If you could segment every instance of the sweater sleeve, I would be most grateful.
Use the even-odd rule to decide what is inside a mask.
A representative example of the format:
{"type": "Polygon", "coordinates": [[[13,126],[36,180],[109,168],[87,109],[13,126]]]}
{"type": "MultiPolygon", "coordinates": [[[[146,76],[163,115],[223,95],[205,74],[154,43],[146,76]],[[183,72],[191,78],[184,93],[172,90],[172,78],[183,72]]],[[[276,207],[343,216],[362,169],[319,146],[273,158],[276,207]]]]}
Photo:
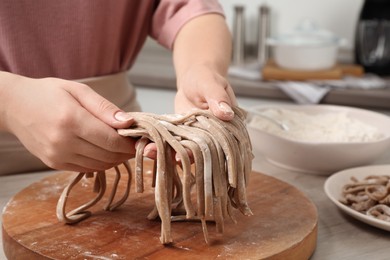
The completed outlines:
{"type": "Polygon", "coordinates": [[[159,42],[160,44],[169,49],[173,49],[173,44],[177,34],[185,23],[194,18],[204,14],[216,13],[224,16],[223,10],[218,1],[216,0],[161,0],[154,14],[152,21],[152,26],[150,36],[159,42]]]}

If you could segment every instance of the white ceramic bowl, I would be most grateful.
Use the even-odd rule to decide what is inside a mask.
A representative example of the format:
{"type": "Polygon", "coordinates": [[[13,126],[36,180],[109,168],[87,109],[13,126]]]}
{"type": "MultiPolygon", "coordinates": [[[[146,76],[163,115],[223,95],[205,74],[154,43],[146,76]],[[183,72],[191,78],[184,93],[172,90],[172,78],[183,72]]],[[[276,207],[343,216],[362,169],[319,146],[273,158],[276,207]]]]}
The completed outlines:
{"type": "Polygon", "coordinates": [[[290,170],[315,174],[328,175],[344,169],[359,166],[367,165],[373,162],[388,149],[390,149],[390,117],[383,114],[362,109],[342,106],[326,105],[284,105],[272,107],[268,106],[252,108],[260,111],[271,108],[294,110],[313,115],[325,113],[335,113],[346,112],[348,117],[370,125],[376,128],[384,135],[382,139],[377,141],[363,142],[305,142],[292,140],[273,134],[250,125],[251,118],[255,115],[248,113],[248,130],[255,151],[259,152],[265,156],[268,161],[279,166],[290,170]]]}
{"type": "Polygon", "coordinates": [[[275,37],[267,39],[267,44],[271,46],[273,50],[273,57],[277,65],[282,68],[290,70],[307,71],[316,71],[329,69],[335,65],[337,61],[338,48],[343,45],[346,45],[346,40],[335,36],[332,32],[318,28],[315,24],[310,21],[303,21],[293,32],[275,37]]]}
{"type": "Polygon", "coordinates": [[[321,45],[315,46],[306,46],[294,45],[279,43],[275,43],[273,46],[274,59],[276,64],[283,69],[301,71],[317,71],[329,69],[335,66],[337,58],[338,50],[338,45],[336,44],[321,45]]]}

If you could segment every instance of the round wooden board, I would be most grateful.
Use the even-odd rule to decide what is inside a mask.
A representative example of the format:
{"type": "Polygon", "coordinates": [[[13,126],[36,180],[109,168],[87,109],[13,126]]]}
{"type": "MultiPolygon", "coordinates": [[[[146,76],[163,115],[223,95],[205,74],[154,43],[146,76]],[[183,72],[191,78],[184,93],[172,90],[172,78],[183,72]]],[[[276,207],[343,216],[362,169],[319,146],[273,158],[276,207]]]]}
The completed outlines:
{"type": "MultiPolygon", "coordinates": [[[[150,172],[146,177],[144,193],[134,193],[133,188],[127,202],[115,211],[109,212],[102,210],[106,197],[91,209],[93,213],[91,217],[75,225],[68,225],[58,221],[56,215],[56,203],[62,191],[76,173],[61,172],[45,178],[21,191],[10,200],[3,211],[3,245],[6,256],[11,259],[156,259],[176,258],[185,259],[308,259],[315,250],[317,238],[317,210],[313,203],[300,191],[294,187],[273,177],[258,173],[252,173],[248,191],[248,201],[254,215],[247,218],[235,210],[237,225],[228,219],[225,224],[225,230],[222,235],[215,232],[213,223],[208,224],[211,246],[205,243],[200,222],[172,222],[173,245],[163,246],[159,240],[161,226],[159,221],[150,221],[145,218],[154,206],[154,198],[150,172]]],[[[68,205],[70,209],[84,203],[94,196],[92,192],[92,180],[84,178],[80,184],[72,190],[68,205]]],[[[113,181],[114,171],[108,171],[106,175],[109,185],[113,181]]],[[[151,162],[146,162],[146,168],[151,169],[151,162]]],[[[120,185],[119,192],[124,190],[124,185],[120,185]]]]}

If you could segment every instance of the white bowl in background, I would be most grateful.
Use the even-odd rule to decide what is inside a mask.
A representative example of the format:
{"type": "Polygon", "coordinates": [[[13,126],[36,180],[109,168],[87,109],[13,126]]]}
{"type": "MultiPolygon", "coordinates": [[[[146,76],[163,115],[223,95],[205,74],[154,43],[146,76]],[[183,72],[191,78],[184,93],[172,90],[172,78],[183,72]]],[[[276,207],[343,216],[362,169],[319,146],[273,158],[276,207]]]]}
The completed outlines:
{"type": "Polygon", "coordinates": [[[346,45],[346,40],[335,36],[332,32],[318,28],[312,21],[303,21],[293,32],[275,37],[267,39],[267,44],[273,48],[273,57],[277,65],[282,68],[290,70],[305,71],[315,71],[329,69],[336,65],[339,46],[346,45]]]}
{"type": "Polygon", "coordinates": [[[277,42],[273,44],[273,50],[275,63],[281,68],[289,70],[304,71],[319,71],[329,69],[335,66],[337,60],[338,48],[337,44],[322,45],[314,46],[291,45],[284,43],[277,42]]]}
{"type": "Polygon", "coordinates": [[[390,148],[390,117],[383,114],[363,109],[343,106],[327,105],[279,105],[277,106],[266,106],[256,107],[252,109],[262,112],[267,109],[286,109],[305,113],[312,115],[327,113],[338,113],[342,112],[346,113],[348,117],[370,125],[376,128],[384,135],[382,139],[377,141],[361,142],[307,142],[291,140],[265,131],[255,127],[249,123],[254,115],[249,112],[247,120],[247,126],[251,139],[254,150],[263,154],[268,161],[283,168],[295,171],[315,174],[328,175],[344,169],[371,164],[387,150],[390,148]]]}

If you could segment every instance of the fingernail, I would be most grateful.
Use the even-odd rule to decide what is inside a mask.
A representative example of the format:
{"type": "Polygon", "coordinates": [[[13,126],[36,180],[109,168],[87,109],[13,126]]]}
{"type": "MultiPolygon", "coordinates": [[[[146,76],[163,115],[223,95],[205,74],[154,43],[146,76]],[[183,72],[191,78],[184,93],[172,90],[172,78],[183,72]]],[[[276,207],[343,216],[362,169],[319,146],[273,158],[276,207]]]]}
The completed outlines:
{"type": "Polygon", "coordinates": [[[225,113],[225,114],[234,115],[234,112],[230,106],[225,102],[220,102],[219,105],[219,109],[220,107],[221,111],[225,113]]]}
{"type": "Polygon", "coordinates": [[[118,112],[114,115],[114,116],[116,120],[121,121],[128,121],[134,118],[129,114],[121,111],[120,111],[118,112]]]}

